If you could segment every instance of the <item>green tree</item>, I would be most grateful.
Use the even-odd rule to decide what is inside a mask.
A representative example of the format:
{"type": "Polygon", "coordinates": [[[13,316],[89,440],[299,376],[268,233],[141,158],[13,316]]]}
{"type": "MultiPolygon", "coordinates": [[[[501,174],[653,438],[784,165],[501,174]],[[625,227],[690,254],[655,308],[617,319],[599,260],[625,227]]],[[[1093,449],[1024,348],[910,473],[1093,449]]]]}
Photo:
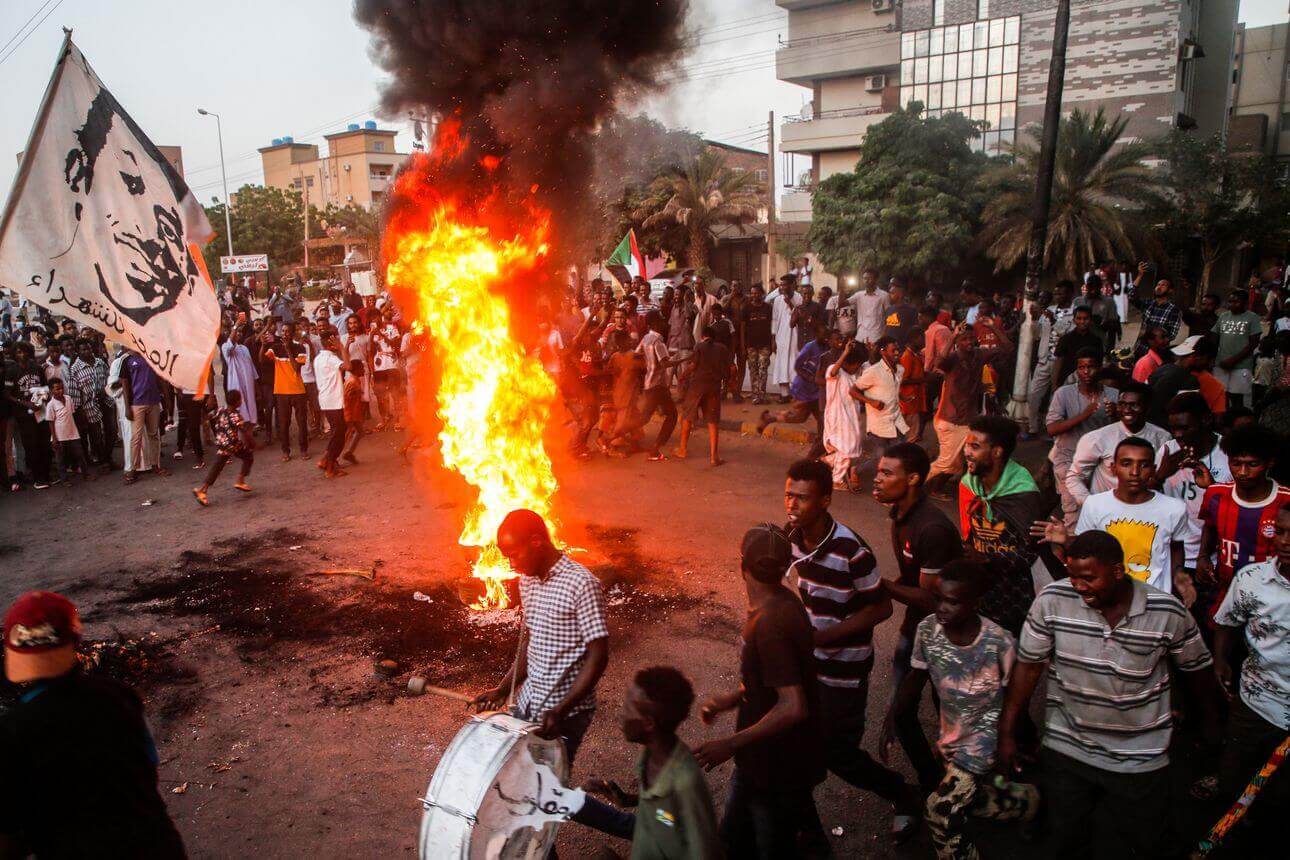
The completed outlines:
{"type": "Polygon", "coordinates": [[[703,149],[658,176],[650,185],[646,201],[635,214],[645,228],[676,224],[685,228],[687,238],[684,255],[687,266],[706,269],[713,241],[711,229],[719,224],[745,225],[756,221],[761,207],[765,205],[762,188],[753,172],[737,172],[726,168],[725,154],[716,149],[703,149]]]}
{"type": "Polygon", "coordinates": [[[1260,154],[1228,151],[1220,136],[1202,137],[1175,130],[1162,141],[1157,152],[1165,162],[1161,172],[1161,188],[1148,210],[1147,222],[1155,224],[1167,252],[1184,253],[1194,242],[1199,252],[1202,266],[1200,295],[1209,290],[1214,265],[1223,257],[1245,246],[1267,241],[1283,241],[1290,230],[1290,196],[1285,179],[1271,159],[1260,154]]]}
{"type": "Polygon", "coordinates": [[[972,244],[981,203],[976,182],[988,159],[972,150],[969,141],[979,133],[979,125],[956,112],[935,119],[922,116],[923,104],[913,101],[867,131],[862,143],[860,158],[853,172],[836,174],[821,182],[812,196],[812,224],[807,240],[827,270],[841,272],[871,266],[894,273],[917,274],[957,267],[972,244]]]}
{"type": "Polygon", "coordinates": [[[574,221],[562,236],[560,246],[570,260],[578,263],[607,257],[629,229],[635,229],[642,252],[647,256],[682,253],[686,242],[686,230],[679,224],[659,224],[645,227],[635,213],[648,207],[651,181],[704,147],[702,139],[690,131],[669,129],[657,121],[643,115],[615,115],[604,122],[596,132],[594,145],[595,163],[589,195],[581,217],[574,221]]]}
{"type": "MultiPolygon", "coordinates": [[[[1155,194],[1159,182],[1144,161],[1152,152],[1152,143],[1120,141],[1128,120],[1124,115],[1111,120],[1100,107],[1093,115],[1077,109],[1059,124],[1049,221],[1043,261],[1044,270],[1075,278],[1100,260],[1133,258],[1148,240],[1138,207],[1155,194]]],[[[1034,125],[1027,131],[1033,142],[1015,147],[1015,161],[994,168],[982,179],[988,201],[983,212],[980,241],[987,256],[995,261],[995,272],[1013,267],[1026,256],[1030,236],[1041,129],[1034,125]]]]}
{"type": "MultiPolygon", "coordinates": [[[[271,266],[276,270],[282,267],[295,265],[303,261],[304,226],[301,195],[298,191],[244,184],[237,192],[237,202],[231,211],[234,251],[239,254],[268,254],[271,266]]],[[[207,216],[217,235],[204,246],[203,253],[212,277],[219,277],[219,257],[227,252],[224,203],[217,200],[214,205],[206,207],[207,216]]],[[[318,218],[317,209],[312,209],[311,218],[318,218]]]]}

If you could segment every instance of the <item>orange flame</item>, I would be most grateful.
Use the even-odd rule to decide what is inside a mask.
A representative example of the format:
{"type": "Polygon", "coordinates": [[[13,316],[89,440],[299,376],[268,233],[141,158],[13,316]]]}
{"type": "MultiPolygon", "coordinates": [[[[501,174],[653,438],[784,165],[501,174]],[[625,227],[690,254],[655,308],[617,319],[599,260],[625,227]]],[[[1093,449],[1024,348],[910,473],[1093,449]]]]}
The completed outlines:
{"type": "MultiPolygon", "coordinates": [[[[450,121],[439,128],[434,153],[414,156],[414,163],[400,174],[395,193],[406,205],[396,206],[385,235],[386,283],[413,326],[423,326],[434,340],[439,377],[434,406],[442,425],[438,435],[443,462],[477,489],[477,500],[466,515],[459,544],[480,549],[471,573],[485,584],[485,593],[472,609],[506,608],[510,603],[504,583],[516,576],[495,544],[496,529],[507,513],[518,508],[530,508],[552,524],[552,499],[559,486],[543,438],[557,400],[557,388],[538,360],[528,354],[512,333],[511,309],[498,287],[536,274],[535,269],[548,250],[550,216],[530,200],[520,219],[508,213],[513,205],[493,195],[468,200],[454,196],[449,183],[436,181],[437,168],[463,155],[467,143],[450,121]]],[[[413,420],[430,403],[413,403],[413,420]]]]}

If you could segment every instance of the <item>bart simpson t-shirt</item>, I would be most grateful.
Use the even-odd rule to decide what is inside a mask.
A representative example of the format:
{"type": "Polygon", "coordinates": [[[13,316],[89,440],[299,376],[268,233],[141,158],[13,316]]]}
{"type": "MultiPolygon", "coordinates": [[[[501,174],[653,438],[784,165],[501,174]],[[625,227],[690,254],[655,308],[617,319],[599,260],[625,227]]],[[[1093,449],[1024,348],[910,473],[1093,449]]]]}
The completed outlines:
{"type": "Polygon", "coordinates": [[[1116,498],[1113,490],[1090,496],[1084,504],[1075,530],[1076,534],[1092,530],[1105,530],[1118,540],[1124,551],[1126,571],[1133,577],[1167,593],[1172,590],[1172,573],[1170,547],[1172,542],[1185,542],[1188,531],[1188,517],[1185,502],[1154,491],[1150,499],[1140,504],[1128,504],[1116,498]]]}

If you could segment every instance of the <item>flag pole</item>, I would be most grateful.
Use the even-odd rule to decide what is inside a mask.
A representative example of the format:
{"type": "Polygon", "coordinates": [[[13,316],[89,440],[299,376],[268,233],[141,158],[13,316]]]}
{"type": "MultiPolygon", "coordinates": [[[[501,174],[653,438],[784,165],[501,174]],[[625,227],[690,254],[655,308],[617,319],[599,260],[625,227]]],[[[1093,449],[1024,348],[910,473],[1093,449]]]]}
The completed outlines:
{"type": "Polygon", "coordinates": [[[72,29],[64,28],[65,38],[59,52],[58,59],[42,99],[35,122],[29,135],[23,157],[6,202],[3,213],[0,217],[0,246],[2,246],[14,211],[30,172],[40,137],[52,106],[52,101],[62,74],[72,41],[72,29]]]}

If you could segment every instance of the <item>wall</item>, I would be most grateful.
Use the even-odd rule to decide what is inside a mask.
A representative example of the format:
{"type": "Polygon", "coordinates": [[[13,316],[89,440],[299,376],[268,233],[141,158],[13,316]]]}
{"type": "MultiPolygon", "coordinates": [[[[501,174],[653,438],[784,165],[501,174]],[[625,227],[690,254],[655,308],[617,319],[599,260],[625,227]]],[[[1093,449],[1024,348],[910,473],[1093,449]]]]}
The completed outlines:
{"type": "Polygon", "coordinates": [[[844,150],[829,151],[820,153],[820,166],[819,179],[823,180],[837,173],[853,171],[860,156],[860,149],[844,150]]]}
{"type": "MultiPolygon", "coordinates": [[[[859,107],[881,106],[883,102],[883,92],[866,92],[869,76],[826,79],[820,82],[819,100],[815,106],[817,116],[820,112],[859,107]]],[[[890,80],[898,76],[898,71],[893,70],[888,76],[890,80]]]]}
{"type": "Polygon", "coordinates": [[[816,37],[830,37],[856,30],[884,27],[897,22],[897,12],[874,13],[871,0],[854,0],[850,2],[822,5],[817,7],[790,11],[788,18],[788,41],[816,37]]]}
{"type": "Polygon", "coordinates": [[[1290,129],[1282,128],[1281,117],[1285,109],[1287,62],[1290,58],[1286,52],[1290,38],[1290,25],[1279,24],[1271,26],[1245,29],[1243,36],[1233,113],[1238,116],[1261,114],[1266,117],[1266,133],[1263,139],[1264,152],[1290,156],[1290,145],[1278,145],[1278,128],[1282,138],[1290,136],[1290,129]]]}
{"type": "MultiPolygon", "coordinates": [[[[1203,133],[1217,133],[1223,130],[1229,98],[1224,90],[1232,48],[1237,0],[1139,0],[1073,0],[1062,110],[1106,108],[1109,113],[1127,113],[1130,119],[1126,135],[1137,138],[1155,137],[1170,129],[1179,110],[1188,109],[1203,133]],[[1207,55],[1188,71],[1176,61],[1180,39],[1190,35],[1199,37],[1207,55]]],[[[1041,122],[1046,91],[1056,0],[989,0],[989,17],[1023,14],[1018,105],[1018,125],[1041,122]]],[[[902,30],[932,27],[932,0],[905,0],[902,13],[902,30]]],[[[977,0],[946,0],[945,24],[961,23],[976,19],[977,0]]]]}

